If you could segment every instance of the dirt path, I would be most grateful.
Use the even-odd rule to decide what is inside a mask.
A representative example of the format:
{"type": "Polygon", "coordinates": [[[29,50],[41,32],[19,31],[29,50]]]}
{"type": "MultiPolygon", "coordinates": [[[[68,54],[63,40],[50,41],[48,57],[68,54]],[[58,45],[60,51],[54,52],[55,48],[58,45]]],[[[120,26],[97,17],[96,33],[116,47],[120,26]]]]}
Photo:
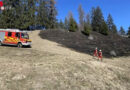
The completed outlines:
{"type": "Polygon", "coordinates": [[[63,47],[57,43],[50,41],[42,39],[38,36],[39,32],[40,31],[33,31],[35,32],[30,32],[30,37],[33,41],[33,43],[32,48],[25,48],[19,49],[16,47],[10,47],[4,46],[0,47],[0,90],[129,90],[130,86],[130,57],[125,57],[109,59],[104,59],[104,61],[100,62],[92,58],[92,56],[82,53],[77,52],[67,48],[63,47]]]}
{"type": "Polygon", "coordinates": [[[89,55],[87,55],[83,53],[76,52],[73,50],[67,49],[69,48],[61,47],[63,46],[59,44],[54,42],[43,39],[39,37],[35,37],[39,34],[39,31],[35,31],[35,32],[30,33],[30,35],[33,40],[33,49],[34,49],[38,50],[52,53],[61,55],[66,57],[73,58],[75,57],[75,59],[81,58],[79,59],[83,58],[81,59],[86,59],[93,58],[89,55]]]}

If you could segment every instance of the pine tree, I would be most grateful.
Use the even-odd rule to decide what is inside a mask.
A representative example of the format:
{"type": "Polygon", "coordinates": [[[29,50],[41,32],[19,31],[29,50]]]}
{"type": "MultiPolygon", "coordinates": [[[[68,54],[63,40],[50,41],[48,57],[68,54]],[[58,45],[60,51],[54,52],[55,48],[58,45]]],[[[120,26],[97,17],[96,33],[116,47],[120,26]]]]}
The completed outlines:
{"type": "Polygon", "coordinates": [[[93,31],[96,31],[102,34],[107,35],[108,35],[108,27],[105,21],[101,10],[99,6],[95,9],[96,8],[92,8],[92,15],[91,13],[92,21],[91,25],[92,24],[93,31]]]}
{"type": "Polygon", "coordinates": [[[22,29],[29,29],[29,20],[30,22],[29,18],[30,19],[28,14],[29,14],[28,10],[29,12],[28,7],[28,1],[26,0],[22,0],[22,7],[21,14],[19,22],[21,22],[21,24],[19,28],[22,29]]]}
{"type": "Polygon", "coordinates": [[[113,33],[117,33],[117,29],[115,23],[114,25],[113,19],[111,15],[112,14],[109,14],[107,19],[107,23],[109,31],[113,33]]]}
{"type": "Polygon", "coordinates": [[[58,27],[60,29],[64,29],[65,28],[64,24],[62,20],[60,20],[58,27]]]}
{"type": "Polygon", "coordinates": [[[0,28],[16,28],[17,22],[14,21],[18,18],[15,16],[19,16],[18,15],[19,10],[18,12],[19,7],[18,7],[20,3],[20,0],[3,0],[4,4],[6,7],[6,8],[3,12],[2,10],[0,21],[0,28]],[[11,7],[12,8],[7,8],[7,7],[11,7]]]}
{"type": "Polygon", "coordinates": [[[47,1],[43,0],[39,0],[38,2],[39,6],[35,7],[37,8],[36,12],[37,10],[36,20],[36,24],[39,26],[46,27],[44,28],[49,28],[49,21],[48,12],[49,10],[47,9],[49,9],[47,1]]]}
{"type": "Polygon", "coordinates": [[[35,0],[28,0],[28,13],[29,23],[28,21],[30,27],[31,26],[35,26],[35,13],[36,9],[35,11],[36,6],[35,8],[35,2],[36,4],[35,0]]]}
{"type": "Polygon", "coordinates": [[[125,31],[123,27],[121,25],[119,32],[120,35],[125,35],[125,31]]]}
{"type": "Polygon", "coordinates": [[[18,22],[20,22],[20,24],[18,28],[23,29],[33,29],[29,27],[34,27],[35,25],[35,21],[36,15],[35,17],[36,7],[36,1],[34,0],[21,0],[21,5],[18,7],[20,7],[20,11],[22,12],[19,12],[20,16],[18,22]]]}
{"type": "Polygon", "coordinates": [[[50,7],[48,9],[49,13],[48,11],[49,15],[48,13],[49,25],[48,26],[50,27],[47,27],[52,29],[56,28],[57,19],[56,18],[57,13],[55,5],[55,2],[56,4],[55,0],[49,0],[48,4],[49,2],[48,6],[50,7]]]}
{"type": "Polygon", "coordinates": [[[114,23],[113,24],[113,20],[111,14],[109,14],[107,20],[107,24],[110,31],[112,31],[112,27],[114,23]]]}
{"type": "Polygon", "coordinates": [[[70,12],[69,15],[69,31],[74,32],[78,30],[78,27],[76,22],[73,17],[72,12],[70,12]]]}
{"type": "Polygon", "coordinates": [[[79,24],[80,22],[79,29],[82,30],[83,30],[84,24],[84,11],[81,4],[80,4],[78,9],[79,15],[79,24]]]}
{"type": "Polygon", "coordinates": [[[89,35],[91,33],[92,29],[90,21],[90,16],[91,15],[87,14],[86,19],[84,22],[84,28],[83,33],[87,35],[89,35]]]}
{"type": "Polygon", "coordinates": [[[102,27],[102,23],[104,22],[104,18],[101,10],[99,6],[95,9],[96,8],[92,8],[92,16],[91,14],[92,20],[92,27],[94,31],[100,32],[102,27]]]}
{"type": "Polygon", "coordinates": [[[100,33],[104,35],[108,35],[108,27],[105,21],[103,22],[102,23],[101,29],[100,33]]]}
{"type": "Polygon", "coordinates": [[[24,19],[21,17],[23,13],[23,8],[22,10],[23,5],[22,1],[23,3],[23,0],[17,0],[17,4],[15,10],[16,14],[15,12],[15,20],[14,18],[15,24],[15,28],[20,29],[22,28],[23,23],[26,24],[20,20],[24,19]]]}
{"type": "Polygon", "coordinates": [[[0,28],[12,28],[25,29],[29,29],[29,26],[31,26],[35,25],[35,0],[4,0],[4,5],[5,3],[6,8],[2,13],[1,15],[0,28]],[[12,8],[7,8],[7,7],[11,7],[12,8]]]}
{"type": "Polygon", "coordinates": [[[117,33],[117,29],[116,25],[112,25],[112,33],[116,33],[115,34],[117,33]]]}
{"type": "Polygon", "coordinates": [[[14,28],[25,29],[29,29],[31,25],[32,26],[34,27],[35,25],[40,26],[47,28],[55,28],[57,25],[57,21],[56,17],[57,13],[55,5],[55,1],[53,0],[3,0],[6,7],[7,6],[12,8],[7,10],[5,10],[0,13],[0,28],[14,28]]]}

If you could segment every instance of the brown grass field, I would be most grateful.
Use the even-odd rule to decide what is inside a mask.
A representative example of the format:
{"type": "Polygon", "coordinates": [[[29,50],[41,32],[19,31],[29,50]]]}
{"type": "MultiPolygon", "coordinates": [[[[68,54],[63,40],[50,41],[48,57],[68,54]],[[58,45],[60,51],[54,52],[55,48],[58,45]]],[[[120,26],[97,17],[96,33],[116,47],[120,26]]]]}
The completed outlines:
{"type": "Polygon", "coordinates": [[[32,31],[34,32],[30,32],[30,38],[32,39],[33,43],[32,48],[22,48],[20,49],[16,47],[5,46],[1,46],[0,49],[0,90],[130,90],[130,57],[125,57],[127,56],[115,58],[103,58],[103,62],[99,61],[95,58],[94,59],[91,55],[75,51],[75,50],[64,47],[60,44],[46,39],[41,39],[39,35],[39,31],[32,31]]]}

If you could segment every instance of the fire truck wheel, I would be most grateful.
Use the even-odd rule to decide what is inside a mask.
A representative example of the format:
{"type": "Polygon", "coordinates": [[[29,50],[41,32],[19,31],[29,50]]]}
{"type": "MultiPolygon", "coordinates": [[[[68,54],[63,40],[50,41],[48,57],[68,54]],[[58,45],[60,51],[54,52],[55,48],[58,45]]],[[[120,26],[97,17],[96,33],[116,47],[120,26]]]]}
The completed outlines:
{"type": "Polygon", "coordinates": [[[22,44],[20,43],[18,43],[17,47],[20,48],[22,48],[22,44]]]}
{"type": "Polygon", "coordinates": [[[30,45],[27,47],[32,48],[32,46],[30,45]]]}

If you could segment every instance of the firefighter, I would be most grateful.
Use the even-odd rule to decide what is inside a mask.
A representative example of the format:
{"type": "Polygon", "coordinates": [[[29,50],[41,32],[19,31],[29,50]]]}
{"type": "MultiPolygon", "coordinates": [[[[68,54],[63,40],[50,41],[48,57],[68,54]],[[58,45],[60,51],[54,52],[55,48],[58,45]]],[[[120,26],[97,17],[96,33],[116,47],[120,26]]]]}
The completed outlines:
{"type": "Polygon", "coordinates": [[[98,51],[96,46],[93,57],[98,57],[98,51]]]}
{"type": "Polygon", "coordinates": [[[94,55],[92,55],[98,57],[98,51],[96,46],[94,53],[94,55]]]}
{"type": "Polygon", "coordinates": [[[102,61],[102,57],[103,59],[102,54],[102,50],[99,50],[98,59],[102,61]]]}

